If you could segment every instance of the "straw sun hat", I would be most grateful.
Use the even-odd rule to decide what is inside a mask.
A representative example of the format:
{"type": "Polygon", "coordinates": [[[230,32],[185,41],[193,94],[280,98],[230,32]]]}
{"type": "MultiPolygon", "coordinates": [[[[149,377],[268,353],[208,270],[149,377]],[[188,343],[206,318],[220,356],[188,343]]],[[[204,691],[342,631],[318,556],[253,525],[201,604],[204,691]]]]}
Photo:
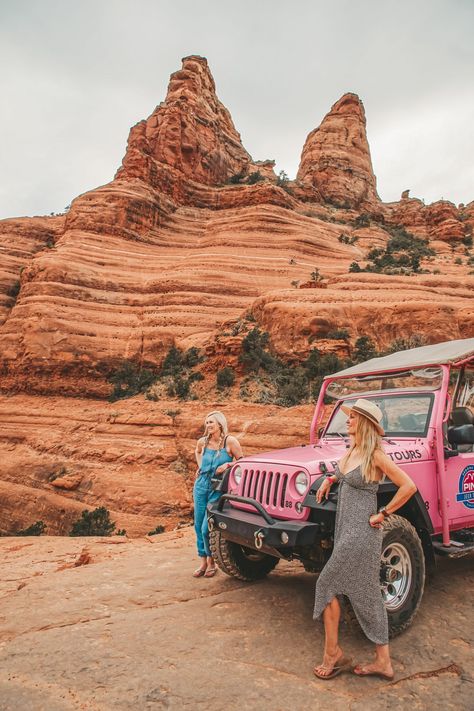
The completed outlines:
{"type": "Polygon", "coordinates": [[[383,416],[381,409],[374,403],[370,400],[359,398],[352,406],[342,405],[341,409],[345,414],[349,415],[352,411],[366,418],[372,422],[381,436],[385,434],[384,430],[380,423],[383,416]]]}

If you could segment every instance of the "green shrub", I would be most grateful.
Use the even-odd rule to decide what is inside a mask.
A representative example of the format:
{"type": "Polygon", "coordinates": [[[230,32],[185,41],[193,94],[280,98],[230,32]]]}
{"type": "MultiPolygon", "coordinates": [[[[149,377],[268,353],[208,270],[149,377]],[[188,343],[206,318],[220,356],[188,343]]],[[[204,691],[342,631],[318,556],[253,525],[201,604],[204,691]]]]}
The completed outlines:
{"type": "Polygon", "coordinates": [[[352,245],[358,241],[358,236],[353,236],[349,237],[349,236],[343,233],[341,233],[338,238],[338,241],[344,244],[352,245]]]}
{"type": "Polygon", "coordinates": [[[216,378],[217,388],[220,390],[230,387],[234,384],[235,380],[235,372],[233,368],[229,366],[226,366],[217,372],[216,378]]]}
{"type": "Polygon", "coordinates": [[[253,172],[248,176],[247,183],[250,184],[255,184],[264,180],[264,176],[259,172],[261,171],[255,171],[257,172],[253,172]]]}
{"type": "Polygon", "coordinates": [[[110,512],[104,507],[99,507],[92,511],[84,510],[81,516],[73,525],[69,534],[71,537],[88,536],[110,536],[115,530],[116,524],[110,520],[110,512]]]}
{"type": "Polygon", "coordinates": [[[150,536],[160,534],[164,532],[165,532],[165,526],[158,524],[155,528],[146,535],[150,536]]]}
{"type": "Polygon", "coordinates": [[[231,184],[241,184],[245,177],[245,173],[246,172],[242,171],[238,173],[233,175],[228,179],[228,183],[231,184]]]}
{"type": "Polygon", "coordinates": [[[201,357],[199,349],[196,347],[192,347],[183,353],[182,358],[182,366],[185,368],[193,368],[201,362],[202,362],[203,358],[201,357]]]}
{"type": "Polygon", "coordinates": [[[392,341],[388,349],[384,354],[389,354],[422,346],[427,345],[428,341],[424,335],[420,334],[412,334],[411,336],[398,338],[392,341]]]}
{"type": "Polygon", "coordinates": [[[170,348],[162,364],[160,371],[160,376],[170,375],[174,375],[180,372],[183,368],[183,358],[182,351],[173,345],[170,348]]]}
{"type": "Polygon", "coordinates": [[[148,389],[158,378],[158,373],[148,369],[145,369],[131,361],[125,360],[116,372],[108,376],[108,380],[113,386],[113,390],[109,398],[110,402],[131,397],[148,389]]]}
{"type": "Polygon", "coordinates": [[[354,261],[354,262],[351,263],[349,267],[349,272],[361,272],[363,271],[359,264],[359,263],[354,261]]]}
{"type": "Polygon", "coordinates": [[[182,400],[187,399],[190,393],[190,380],[177,376],[168,384],[167,389],[167,393],[169,397],[177,397],[182,400]]]}
{"type": "Polygon", "coordinates": [[[46,526],[43,521],[37,521],[25,529],[16,532],[14,535],[19,536],[40,536],[45,532],[46,526]]]}
{"type": "Polygon", "coordinates": [[[359,228],[366,227],[370,226],[370,217],[368,214],[362,213],[356,218],[353,222],[354,227],[359,228]]]}
{"type": "Polygon", "coordinates": [[[279,361],[267,351],[269,343],[269,334],[261,331],[257,326],[246,335],[242,342],[242,351],[239,357],[239,360],[243,366],[246,372],[253,372],[257,373],[260,370],[269,371],[276,369],[279,361]]]}
{"type": "Polygon", "coordinates": [[[316,282],[320,282],[324,280],[324,276],[321,274],[319,269],[315,268],[311,273],[311,281],[316,282]]]}
{"type": "Polygon", "coordinates": [[[421,258],[432,256],[436,253],[429,246],[428,240],[417,237],[399,225],[391,228],[384,228],[389,232],[390,236],[385,249],[381,248],[375,248],[370,251],[367,256],[368,262],[364,271],[379,273],[394,274],[411,274],[420,272],[421,258]]]}
{"type": "Polygon", "coordinates": [[[204,380],[204,376],[201,372],[197,371],[194,371],[189,374],[188,379],[189,383],[196,382],[204,380]]]}
{"type": "Polygon", "coordinates": [[[473,245],[473,239],[472,235],[464,235],[461,239],[462,244],[467,247],[472,247],[473,245]]]}
{"type": "Polygon", "coordinates": [[[361,336],[355,341],[353,354],[352,355],[352,359],[354,363],[359,363],[364,361],[378,356],[379,354],[374,343],[370,337],[365,335],[361,336]]]}
{"type": "Polygon", "coordinates": [[[12,299],[16,300],[20,291],[20,282],[21,281],[17,280],[7,289],[7,296],[11,297],[12,299]]]}
{"type": "Polygon", "coordinates": [[[457,257],[454,261],[455,264],[457,265],[461,265],[463,264],[462,259],[461,257],[457,257]]]}
{"type": "Polygon", "coordinates": [[[336,329],[327,333],[327,338],[330,339],[341,340],[345,340],[349,339],[350,335],[349,331],[346,329],[336,329]]]}
{"type": "Polygon", "coordinates": [[[287,407],[291,407],[300,403],[308,397],[309,393],[309,385],[304,368],[288,368],[282,369],[279,373],[275,375],[274,381],[277,389],[277,395],[274,403],[287,407]]]}

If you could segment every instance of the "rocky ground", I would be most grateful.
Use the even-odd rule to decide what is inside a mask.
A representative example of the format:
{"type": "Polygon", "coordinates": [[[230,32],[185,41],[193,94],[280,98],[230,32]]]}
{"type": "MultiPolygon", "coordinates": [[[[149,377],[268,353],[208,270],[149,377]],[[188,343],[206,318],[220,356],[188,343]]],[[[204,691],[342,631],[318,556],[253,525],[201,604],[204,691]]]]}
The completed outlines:
{"type": "MultiPolygon", "coordinates": [[[[0,539],[0,711],[108,711],[158,709],[258,709],[262,711],[321,709],[361,711],[369,706],[375,709],[418,709],[467,711],[472,705],[473,682],[470,615],[472,611],[470,593],[474,579],[472,558],[441,562],[435,579],[428,583],[416,624],[391,644],[396,673],[394,682],[357,678],[350,673],[326,682],[313,678],[312,667],[320,658],[323,638],[322,627],[311,620],[314,578],[295,564],[281,563],[266,580],[248,585],[220,574],[209,581],[190,577],[195,564],[192,530],[184,529],[147,539],[78,539],[55,537],[0,539]]],[[[344,647],[358,660],[366,658],[371,649],[362,636],[343,628],[344,647]]]]}

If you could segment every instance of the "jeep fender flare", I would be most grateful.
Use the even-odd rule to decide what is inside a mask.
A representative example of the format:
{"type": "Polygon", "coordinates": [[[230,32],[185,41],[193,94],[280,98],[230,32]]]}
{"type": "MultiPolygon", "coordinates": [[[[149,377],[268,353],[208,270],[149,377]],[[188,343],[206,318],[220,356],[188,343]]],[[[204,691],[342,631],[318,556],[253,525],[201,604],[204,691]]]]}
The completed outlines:
{"type": "MultiPolygon", "coordinates": [[[[431,539],[434,530],[427,508],[420,492],[418,491],[395,513],[405,518],[414,526],[421,540],[425,557],[427,571],[432,572],[436,565],[436,561],[431,539]]],[[[329,528],[334,525],[337,505],[338,484],[331,489],[328,499],[318,504],[316,497],[316,493],[326,477],[322,476],[315,480],[310,487],[303,502],[304,507],[312,508],[310,520],[322,520],[329,528]]],[[[379,486],[377,494],[378,507],[386,505],[397,491],[397,487],[390,481],[383,481],[379,486]]]]}

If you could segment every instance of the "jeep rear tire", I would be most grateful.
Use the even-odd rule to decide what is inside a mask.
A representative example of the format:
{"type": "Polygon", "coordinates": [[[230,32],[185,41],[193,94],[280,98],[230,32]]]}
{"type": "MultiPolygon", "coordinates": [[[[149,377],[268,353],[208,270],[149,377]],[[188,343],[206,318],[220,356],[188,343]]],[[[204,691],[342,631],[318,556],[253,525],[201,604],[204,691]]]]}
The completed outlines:
{"type": "Polygon", "coordinates": [[[209,536],[211,553],[219,568],[228,575],[244,581],[252,581],[264,578],[267,574],[273,570],[279,561],[279,558],[269,555],[227,540],[219,530],[211,530],[209,536]]]}
{"type": "MultiPolygon", "coordinates": [[[[421,541],[414,527],[402,516],[392,515],[383,522],[383,536],[380,575],[381,590],[388,616],[389,634],[390,638],[395,637],[410,626],[421,602],[424,588],[425,576],[425,560],[421,541]]],[[[345,621],[352,627],[359,627],[357,619],[347,598],[343,598],[342,608],[345,621]]]]}

